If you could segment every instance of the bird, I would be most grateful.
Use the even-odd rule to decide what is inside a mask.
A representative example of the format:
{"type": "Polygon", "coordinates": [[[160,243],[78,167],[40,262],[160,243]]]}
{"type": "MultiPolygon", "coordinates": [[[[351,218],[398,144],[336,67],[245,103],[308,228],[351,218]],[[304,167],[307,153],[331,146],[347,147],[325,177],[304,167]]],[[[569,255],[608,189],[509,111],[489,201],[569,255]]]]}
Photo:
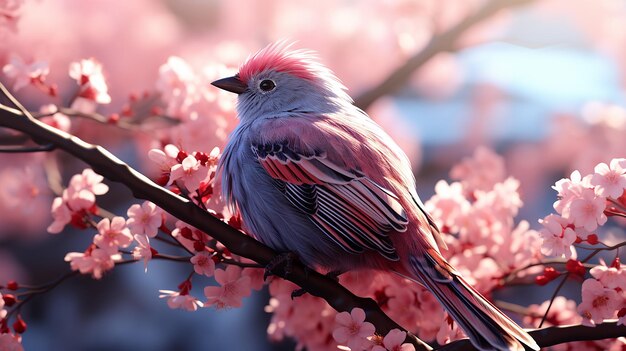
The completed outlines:
{"type": "Polygon", "coordinates": [[[241,216],[243,229],[276,251],[292,253],[305,265],[335,272],[369,269],[393,272],[422,285],[432,293],[464,331],[478,350],[540,350],[531,336],[472,287],[439,251],[447,248],[438,227],[426,210],[416,191],[416,182],[409,159],[391,137],[363,111],[355,106],[345,87],[331,70],[321,63],[317,54],[311,50],[294,49],[291,42],[279,41],[270,44],[246,59],[235,75],[211,82],[215,87],[237,94],[237,125],[229,136],[218,165],[217,174],[225,201],[241,216]]]}

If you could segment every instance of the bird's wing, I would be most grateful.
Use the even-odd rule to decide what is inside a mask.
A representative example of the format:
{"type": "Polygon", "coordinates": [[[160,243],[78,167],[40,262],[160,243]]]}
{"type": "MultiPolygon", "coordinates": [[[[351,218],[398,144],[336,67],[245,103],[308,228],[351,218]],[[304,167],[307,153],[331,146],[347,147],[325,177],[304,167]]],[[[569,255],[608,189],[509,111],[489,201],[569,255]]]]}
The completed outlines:
{"type": "Polygon", "coordinates": [[[277,187],[294,207],[307,214],[315,225],[334,242],[348,252],[361,253],[366,249],[375,250],[389,260],[399,260],[398,256],[388,235],[389,231],[405,232],[408,222],[406,214],[397,196],[356,170],[347,170],[333,163],[321,153],[307,154],[291,147],[286,143],[272,143],[268,144],[252,144],[252,151],[260,164],[275,181],[277,187]]]}

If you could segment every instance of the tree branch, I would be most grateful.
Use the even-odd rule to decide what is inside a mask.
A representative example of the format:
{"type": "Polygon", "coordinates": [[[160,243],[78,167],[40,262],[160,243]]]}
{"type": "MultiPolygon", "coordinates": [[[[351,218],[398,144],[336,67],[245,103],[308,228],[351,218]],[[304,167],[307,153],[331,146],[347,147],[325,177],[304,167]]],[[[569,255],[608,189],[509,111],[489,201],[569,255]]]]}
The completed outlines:
{"type": "Polygon", "coordinates": [[[453,50],[460,37],[470,28],[493,15],[503,9],[530,3],[535,0],[491,0],[479,9],[473,15],[467,17],[456,25],[444,32],[432,37],[429,43],[420,51],[412,57],[408,59],[405,63],[394,71],[384,80],[378,85],[366,91],[356,98],[354,104],[360,108],[365,110],[380,97],[396,91],[405,85],[412,73],[421,67],[429,60],[437,54],[443,52],[453,50]]]}
{"type": "MultiPolygon", "coordinates": [[[[626,326],[622,325],[618,327],[616,322],[606,322],[593,327],[588,327],[581,325],[557,326],[538,329],[528,332],[541,348],[569,342],[592,340],[597,340],[621,337],[626,336],[626,326]]],[[[436,349],[438,351],[459,351],[478,350],[472,346],[468,339],[464,339],[455,341],[436,349]]]]}
{"type": "MultiPolygon", "coordinates": [[[[42,144],[52,144],[88,164],[97,172],[111,181],[122,183],[131,190],[135,197],[150,201],[177,218],[207,233],[219,241],[233,253],[252,260],[266,267],[277,253],[261,243],[231,227],[195,205],[190,201],[159,186],[144,175],[129,166],[101,146],[88,143],[74,136],[54,128],[34,118],[9,92],[0,82],[0,91],[14,103],[18,109],[0,108],[0,126],[17,130],[28,135],[36,142],[42,144]]],[[[367,320],[374,324],[378,332],[384,334],[395,328],[405,330],[384,313],[373,299],[356,296],[336,281],[305,267],[295,261],[289,273],[279,272],[278,275],[298,285],[312,295],[325,299],[336,311],[349,311],[357,307],[361,308],[366,312],[367,320]]],[[[416,350],[432,350],[425,342],[416,338],[412,340],[416,346],[416,350]]]]}

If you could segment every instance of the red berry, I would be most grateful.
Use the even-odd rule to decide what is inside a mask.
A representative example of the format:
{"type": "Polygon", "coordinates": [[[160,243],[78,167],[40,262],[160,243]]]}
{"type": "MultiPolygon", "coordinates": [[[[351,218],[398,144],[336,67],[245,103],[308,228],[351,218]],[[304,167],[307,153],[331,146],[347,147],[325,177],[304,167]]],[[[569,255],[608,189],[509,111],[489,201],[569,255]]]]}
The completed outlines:
{"type": "Polygon", "coordinates": [[[611,266],[611,267],[615,268],[619,270],[621,266],[620,258],[618,257],[617,257],[612,261],[611,266]]]}
{"type": "Polygon", "coordinates": [[[6,306],[9,307],[13,306],[17,301],[17,298],[12,294],[3,294],[2,297],[6,306]]]}
{"type": "Polygon", "coordinates": [[[120,119],[120,115],[116,113],[113,113],[109,115],[108,120],[107,122],[111,124],[116,124],[118,123],[120,119]]]}
{"type": "Polygon", "coordinates": [[[540,276],[535,277],[535,283],[538,285],[543,286],[550,282],[550,279],[543,275],[538,275],[540,276]]]}
{"type": "Polygon", "coordinates": [[[7,283],[7,289],[12,290],[14,291],[19,289],[19,286],[17,282],[13,280],[12,280],[7,283]]]}
{"type": "Polygon", "coordinates": [[[583,239],[581,237],[577,236],[574,243],[577,244],[581,243],[582,241],[583,243],[583,239]]]}
{"type": "Polygon", "coordinates": [[[560,276],[560,272],[556,271],[553,267],[547,267],[544,269],[544,273],[545,277],[551,281],[560,276]]]}
{"type": "Polygon", "coordinates": [[[192,240],[193,238],[193,233],[191,229],[187,227],[183,227],[180,231],[182,237],[187,239],[192,240]]]}
{"type": "Polygon", "coordinates": [[[176,160],[177,162],[182,163],[182,162],[188,155],[186,151],[180,150],[177,155],[176,160]]]}
{"type": "Polygon", "coordinates": [[[205,247],[206,247],[204,242],[200,241],[195,241],[193,245],[194,246],[194,250],[199,252],[204,251],[205,247]]]}
{"type": "Polygon", "coordinates": [[[573,274],[584,276],[586,270],[582,263],[580,261],[572,259],[569,259],[566,264],[566,267],[567,271],[573,274]]]}
{"type": "Polygon", "coordinates": [[[618,312],[617,316],[619,317],[617,318],[620,318],[626,315],[626,308],[621,308],[618,312]]]}
{"type": "Polygon", "coordinates": [[[27,324],[22,320],[21,316],[18,315],[16,320],[13,324],[13,329],[16,333],[21,334],[25,332],[27,328],[27,324]]]}
{"type": "Polygon", "coordinates": [[[166,186],[169,181],[169,174],[164,173],[155,180],[156,183],[161,186],[166,186]]]}
{"type": "Polygon", "coordinates": [[[595,245],[598,244],[598,236],[595,234],[589,234],[587,238],[587,242],[591,245],[595,245]]]}

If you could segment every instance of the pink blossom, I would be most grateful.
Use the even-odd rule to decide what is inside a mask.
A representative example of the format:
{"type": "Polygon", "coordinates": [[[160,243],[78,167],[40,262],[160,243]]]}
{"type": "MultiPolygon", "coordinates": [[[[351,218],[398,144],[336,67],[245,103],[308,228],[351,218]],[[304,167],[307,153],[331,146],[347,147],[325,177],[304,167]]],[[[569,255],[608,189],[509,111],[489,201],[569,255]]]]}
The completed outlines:
{"type": "Polygon", "coordinates": [[[251,293],[251,286],[250,277],[241,275],[242,270],[239,266],[229,265],[226,270],[218,269],[214,272],[215,279],[221,286],[208,286],[204,288],[204,293],[208,300],[207,299],[206,305],[211,305],[218,309],[221,309],[231,307],[240,307],[242,304],[242,298],[249,296],[251,293]]]}
{"type": "Polygon", "coordinates": [[[43,61],[37,61],[27,64],[20,56],[12,55],[10,62],[3,67],[3,72],[10,78],[14,79],[13,90],[17,91],[27,86],[35,80],[44,81],[49,72],[49,66],[47,62],[43,61]]]}
{"type": "Polygon", "coordinates": [[[414,345],[407,343],[403,343],[406,337],[406,332],[402,331],[398,329],[391,329],[384,338],[382,346],[380,345],[375,345],[370,351],[383,351],[387,350],[392,351],[415,351],[414,345]]]}
{"type": "Polygon", "coordinates": [[[527,325],[535,328],[539,326],[540,322],[548,307],[551,306],[543,326],[554,326],[572,324],[579,324],[582,319],[576,310],[576,302],[568,299],[562,296],[557,296],[553,301],[547,300],[540,305],[534,304],[528,306],[528,313],[524,318],[524,323],[527,325]]]}
{"type": "Polygon", "coordinates": [[[553,256],[562,256],[569,259],[569,258],[576,257],[576,253],[575,249],[572,245],[575,241],[577,237],[576,232],[568,226],[568,221],[558,215],[550,214],[543,219],[538,221],[544,226],[539,232],[543,242],[541,250],[543,254],[553,256]]]}
{"type": "Polygon", "coordinates": [[[100,104],[107,104],[111,102],[111,98],[108,93],[108,89],[102,70],[102,65],[91,57],[90,59],[84,59],[78,62],[73,62],[70,64],[69,73],[70,77],[76,80],[80,87],[79,96],[87,100],[93,101],[100,104]]]}
{"type": "Polygon", "coordinates": [[[2,0],[0,3],[0,28],[4,27],[9,29],[13,31],[17,31],[17,23],[20,17],[21,13],[21,8],[26,0],[2,0]]]}
{"type": "Polygon", "coordinates": [[[127,224],[132,234],[144,234],[150,237],[155,237],[163,221],[163,210],[157,207],[154,203],[145,200],[141,205],[137,204],[132,205],[127,211],[128,219],[127,224]]]}
{"type": "Polygon", "coordinates": [[[181,164],[177,164],[172,167],[171,170],[169,185],[176,181],[181,181],[187,190],[194,191],[198,189],[201,182],[207,178],[208,174],[208,168],[201,165],[201,163],[194,156],[190,155],[183,160],[181,164]]]}
{"type": "Polygon", "coordinates": [[[195,254],[190,260],[194,267],[195,272],[200,275],[213,276],[215,269],[215,263],[209,253],[205,251],[203,251],[195,254]]]}
{"type": "Polygon", "coordinates": [[[118,246],[124,248],[129,246],[132,242],[133,238],[129,229],[126,225],[126,220],[122,217],[117,216],[109,220],[109,218],[104,218],[97,224],[98,234],[94,236],[94,242],[98,247],[103,249],[110,248],[117,250],[118,246]]]}
{"type": "Polygon", "coordinates": [[[70,263],[71,269],[75,271],[78,270],[82,274],[87,274],[91,273],[94,279],[99,279],[102,277],[103,273],[113,268],[116,261],[121,260],[121,255],[117,253],[112,253],[108,250],[97,248],[92,246],[85,253],[73,252],[68,253],[65,257],[65,261],[70,263]]]}
{"type": "Polygon", "coordinates": [[[458,226],[462,215],[468,212],[471,205],[464,195],[463,186],[458,182],[454,182],[450,184],[443,180],[436,182],[435,189],[436,194],[431,197],[424,205],[433,218],[442,224],[449,227],[451,231],[458,231],[458,226]]]}
{"type": "Polygon", "coordinates": [[[72,217],[71,211],[61,197],[56,197],[53,201],[51,210],[53,218],[53,223],[46,228],[49,233],[56,234],[62,231],[65,226],[71,221],[72,217]]]}
{"type": "Polygon", "coordinates": [[[590,269],[590,274],[599,281],[607,288],[612,289],[619,289],[626,292],[626,270],[622,269],[621,264],[618,268],[614,266],[608,267],[604,261],[600,259],[600,264],[590,269]]]}
{"type": "Polygon", "coordinates": [[[73,187],[67,187],[63,192],[62,196],[63,200],[67,206],[72,212],[76,212],[82,210],[88,210],[92,208],[95,204],[96,199],[94,193],[86,189],[81,189],[73,187]]]}
{"type": "Polygon", "coordinates": [[[7,313],[7,312],[4,308],[5,303],[2,297],[2,295],[0,292],[0,320],[4,319],[6,317],[7,313]]]}
{"type": "Polygon", "coordinates": [[[163,65],[159,68],[159,78],[156,84],[157,91],[161,93],[163,99],[168,105],[166,111],[169,115],[179,116],[187,113],[190,106],[200,97],[196,76],[189,64],[179,57],[172,56],[168,58],[167,63],[163,65]]]}
{"type": "Polygon", "coordinates": [[[359,308],[354,308],[350,313],[346,312],[342,312],[337,315],[335,320],[336,324],[335,328],[332,334],[334,339],[340,344],[345,345],[354,351],[363,350],[363,345],[367,342],[366,338],[374,335],[375,331],[374,325],[368,322],[365,322],[365,313],[363,309],[359,308]]]}
{"type": "Polygon", "coordinates": [[[73,188],[77,190],[86,190],[96,195],[102,195],[108,192],[109,187],[105,184],[102,183],[104,177],[96,173],[92,169],[88,168],[83,170],[82,174],[77,174],[71,177],[68,188],[73,188]]]}
{"type": "Polygon", "coordinates": [[[265,284],[265,277],[264,279],[265,270],[262,268],[244,268],[243,271],[242,275],[250,277],[251,284],[251,288],[254,290],[261,290],[262,288],[265,284]]]}
{"type": "Polygon", "coordinates": [[[495,184],[504,180],[506,171],[503,158],[491,150],[485,147],[478,147],[470,158],[466,158],[460,163],[453,167],[449,174],[451,178],[461,181],[465,190],[469,193],[479,190],[487,191],[491,189],[495,184]]]}
{"type": "Polygon", "coordinates": [[[565,178],[557,181],[553,187],[558,193],[559,200],[554,203],[554,209],[565,218],[570,218],[570,205],[573,200],[579,198],[583,189],[591,187],[588,183],[589,177],[583,179],[579,171],[576,170],[571,173],[570,178],[565,178]]]}
{"type": "Polygon", "coordinates": [[[622,300],[619,295],[615,290],[604,287],[602,283],[595,279],[591,278],[584,281],[582,287],[582,302],[578,307],[578,311],[583,318],[583,325],[593,326],[604,321],[602,320],[614,317],[618,305],[622,300]]]}
{"type": "Polygon", "coordinates": [[[184,309],[191,312],[196,311],[199,307],[203,307],[203,303],[194,297],[188,294],[181,294],[180,292],[168,290],[159,290],[160,293],[159,298],[168,298],[167,302],[168,306],[172,309],[184,309]]]}
{"type": "Polygon", "coordinates": [[[610,163],[610,168],[606,163],[601,163],[596,166],[594,170],[595,171],[590,180],[591,185],[595,185],[595,193],[600,196],[605,197],[619,198],[623,194],[626,187],[626,169],[623,168],[620,163],[626,159],[612,159],[610,163]]]}
{"type": "Polygon", "coordinates": [[[161,170],[169,173],[171,168],[175,165],[178,164],[177,157],[180,151],[179,148],[171,144],[167,144],[162,150],[158,149],[153,149],[149,150],[148,155],[149,158],[158,165],[161,170]]]}
{"type": "Polygon", "coordinates": [[[42,105],[39,110],[43,114],[50,114],[52,115],[41,118],[41,121],[53,127],[65,132],[69,132],[71,125],[70,118],[66,115],[59,112],[57,107],[53,104],[48,104],[46,105],[42,105]]]}
{"type": "Polygon", "coordinates": [[[22,351],[24,350],[19,340],[19,337],[9,333],[0,333],[0,350],[3,351],[22,351]]]}
{"type": "Polygon", "coordinates": [[[135,260],[144,260],[144,269],[147,273],[147,267],[148,263],[152,258],[153,254],[152,249],[150,245],[148,237],[144,235],[134,234],[134,238],[137,244],[133,250],[132,255],[135,260]]]}
{"type": "Polygon", "coordinates": [[[580,196],[571,202],[571,210],[569,220],[573,219],[573,223],[578,227],[582,227],[588,231],[592,231],[596,229],[598,225],[602,225],[608,220],[604,212],[606,205],[606,200],[604,197],[596,196],[594,189],[586,188],[582,190],[580,196]]]}

